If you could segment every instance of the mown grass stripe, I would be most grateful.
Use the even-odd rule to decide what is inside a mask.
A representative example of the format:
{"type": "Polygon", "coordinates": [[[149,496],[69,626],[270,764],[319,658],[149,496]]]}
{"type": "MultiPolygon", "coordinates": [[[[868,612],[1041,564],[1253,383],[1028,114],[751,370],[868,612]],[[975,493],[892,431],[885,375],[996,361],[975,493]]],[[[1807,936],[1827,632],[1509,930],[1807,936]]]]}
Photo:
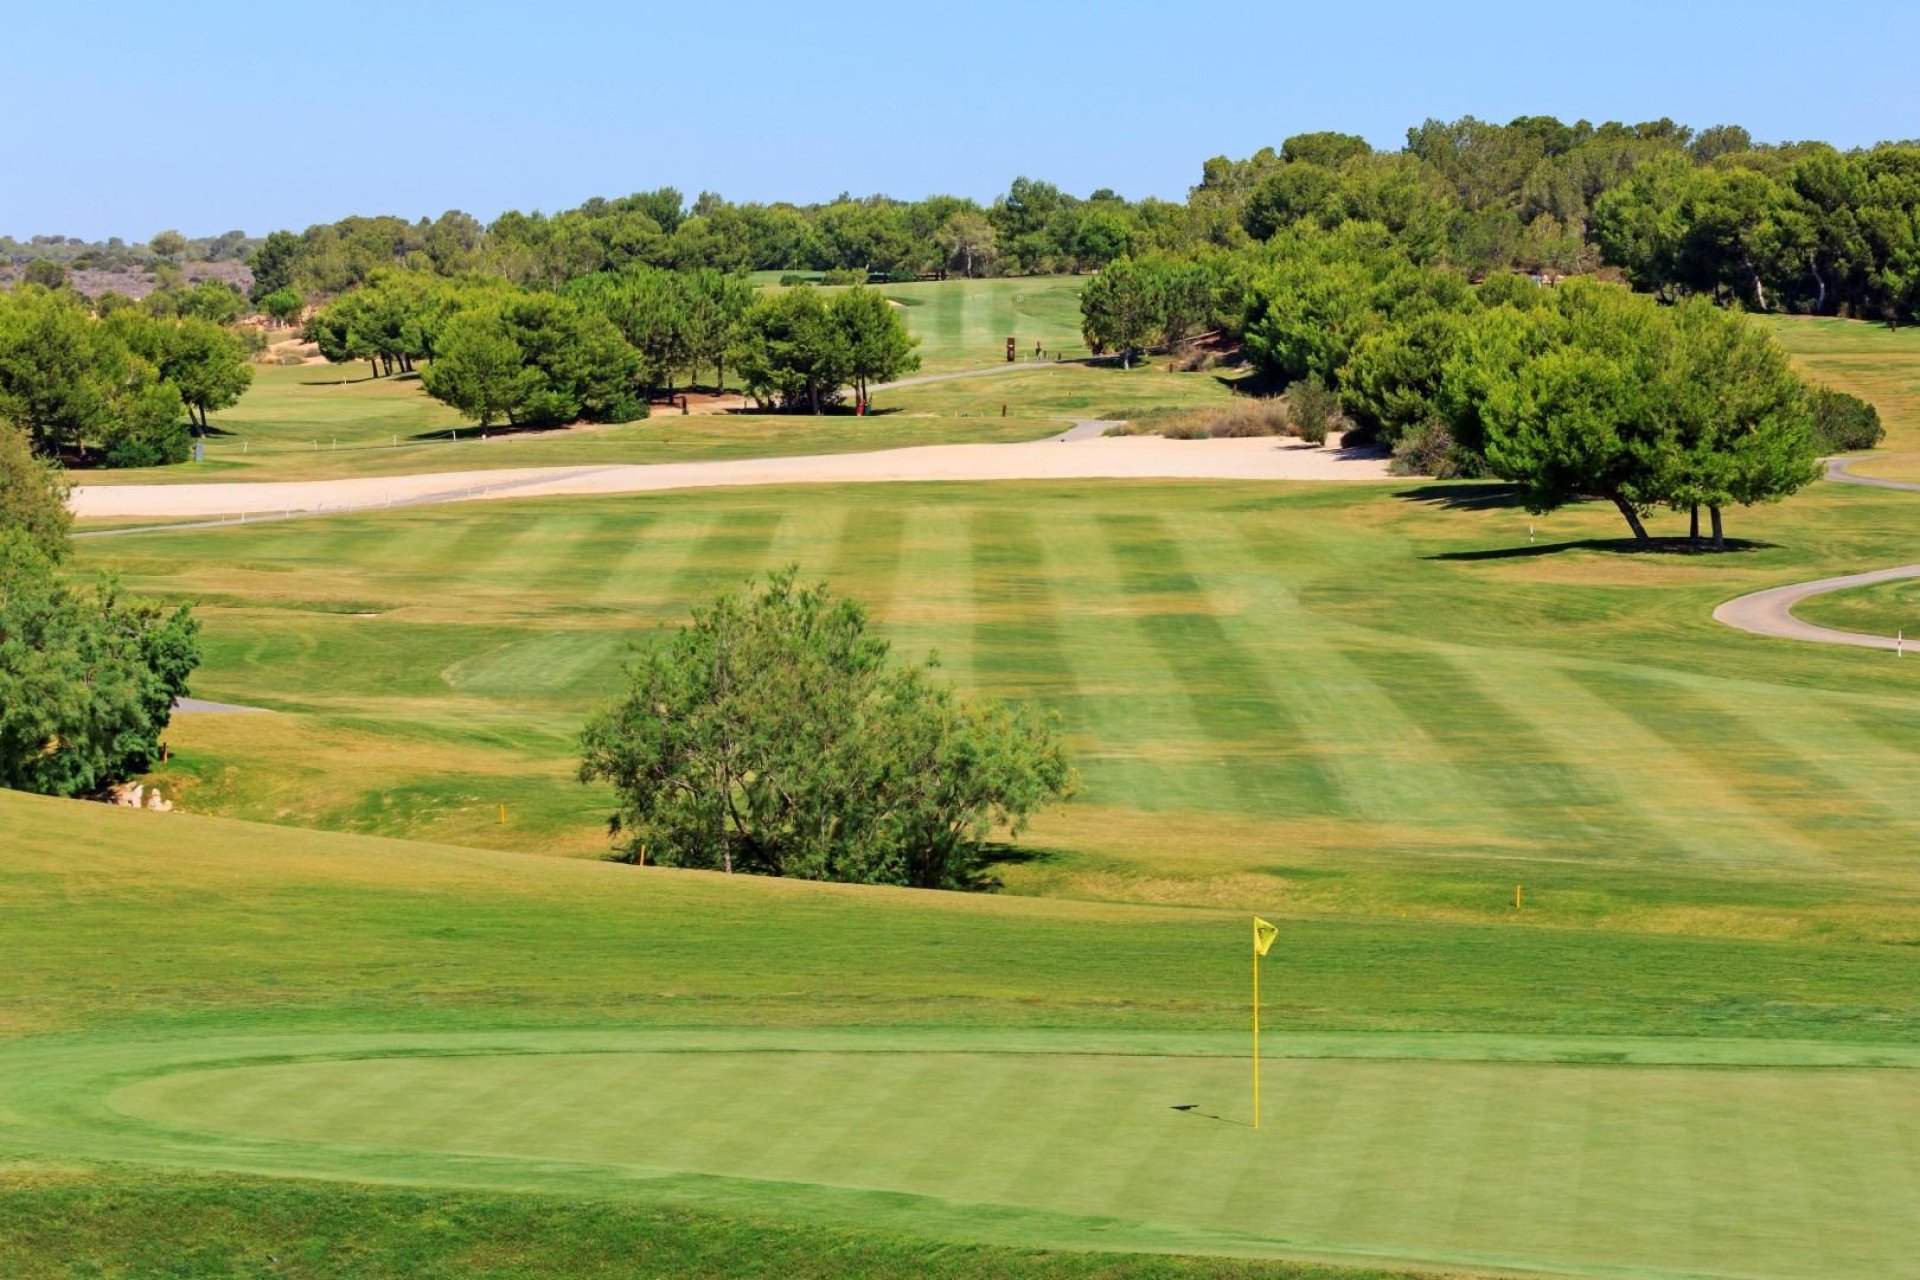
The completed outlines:
{"type": "Polygon", "coordinates": [[[1157,516],[1104,513],[1099,517],[1122,571],[1121,588],[1138,602],[1133,619],[1168,665],[1241,798],[1241,807],[1248,812],[1327,815],[1346,811],[1337,780],[1324,768],[1292,709],[1266,691],[1251,686],[1246,674],[1259,666],[1253,654],[1233,640],[1219,620],[1219,605],[1189,566],[1180,538],[1157,516]]]}
{"type": "Polygon", "coordinates": [[[1048,574],[1071,603],[1060,617],[1066,654],[1075,667],[1080,698],[1060,708],[1068,727],[1081,737],[1080,764],[1088,802],[1120,804],[1154,813],[1171,809],[1232,811],[1237,803],[1233,787],[1218,764],[1215,747],[1158,649],[1134,621],[1134,603],[1124,590],[1125,571],[1107,537],[1105,528],[1093,517],[1074,514],[1049,521],[1058,532],[1040,543],[1048,574]]]}
{"type": "Polygon", "coordinates": [[[1671,849],[1695,863],[1816,869],[1831,862],[1825,850],[1772,813],[1755,806],[1712,760],[1680,749],[1573,678],[1559,665],[1516,654],[1501,669],[1512,685],[1503,695],[1515,715],[1525,706],[1553,707],[1555,714],[1532,719],[1533,728],[1560,756],[1586,760],[1585,767],[1609,773],[1618,802],[1633,812],[1636,821],[1661,835],[1649,848],[1612,850],[1613,856],[1629,860],[1671,849]],[[1605,753],[1594,751],[1595,742],[1609,745],[1605,753]]]}
{"type": "Polygon", "coordinates": [[[1679,682],[1636,672],[1577,667],[1567,669],[1570,677],[1686,754],[1714,763],[1747,801],[1826,849],[1837,852],[1836,841],[1852,845],[1852,851],[1883,844],[1889,831],[1909,826],[1900,815],[1879,808],[1847,780],[1832,773],[1820,760],[1823,753],[1769,735],[1761,717],[1736,714],[1718,701],[1679,682]]]}
{"type": "Polygon", "coordinates": [[[1473,670],[1438,653],[1403,649],[1388,652],[1350,647],[1346,657],[1424,728],[1439,750],[1489,807],[1492,823],[1547,856],[1610,857],[1622,851],[1665,847],[1663,834],[1636,821],[1607,777],[1561,753],[1528,722],[1482,691],[1473,670]]]}
{"type": "Polygon", "coordinates": [[[684,607],[701,602],[719,592],[734,589],[761,571],[785,514],[769,506],[720,508],[715,520],[701,536],[672,580],[672,596],[684,607]]]}

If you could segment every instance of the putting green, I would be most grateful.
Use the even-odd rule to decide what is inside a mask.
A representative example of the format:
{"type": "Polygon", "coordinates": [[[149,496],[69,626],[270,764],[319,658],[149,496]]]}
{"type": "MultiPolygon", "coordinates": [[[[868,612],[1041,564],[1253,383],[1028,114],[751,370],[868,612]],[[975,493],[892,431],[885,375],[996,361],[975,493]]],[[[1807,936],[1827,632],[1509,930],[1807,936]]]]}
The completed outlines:
{"type": "Polygon", "coordinates": [[[1013,1243],[1377,1258],[1592,1274],[1913,1275],[1920,1263],[1920,1076],[1909,1053],[1699,1041],[1672,1044],[1377,1036],[1281,1038],[1264,1073],[1264,1128],[1247,1125],[1248,1063],[1222,1038],[1187,1036],[965,1036],[948,1033],[632,1033],[274,1037],[93,1047],[44,1042],[0,1077],[0,1136],[62,1133],[61,1147],[165,1164],[383,1180],[633,1193],[697,1184],[863,1218],[954,1224],[1013,1243]]]}

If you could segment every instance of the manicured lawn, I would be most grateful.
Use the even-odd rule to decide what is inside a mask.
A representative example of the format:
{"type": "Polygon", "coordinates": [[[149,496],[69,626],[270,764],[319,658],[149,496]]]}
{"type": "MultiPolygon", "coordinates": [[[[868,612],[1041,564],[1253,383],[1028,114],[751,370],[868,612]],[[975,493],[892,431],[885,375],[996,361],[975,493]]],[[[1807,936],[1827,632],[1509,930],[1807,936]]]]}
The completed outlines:
{"type": "Polygon", "coordinates": [[[1543,920],[1770,935],[1915,936],[1920,878],[1901,850],[1920,833],[1912,673],[1869,655],[1746,637],[1710,621],[1715,603],[1757,587],[1899,561],[1908,495],[1821,486],[1785,506],[1734,514],[1729,529],[1756,545],[1730,555],[1620,555],[1612,512],[1590,507],[1536,519],[1476,486],[1339,488],[1114,482],[1106,485],[862,486],[443,507],[269,527],[120,537],[87,544],[82,563],[118,571],[132,588],[201,601],[209,659],[195,686],[201,696],[276,708],[270,717],[180,717],[162,782],[191,809],[280,822],[534,851],[591,854],[603,849],[608,797],[573,780],[574,735],[594,705],[614,692],[625,648],[717,591],[788,562],[864,600],[903,653],[934,651],[961,686],[1055,706],[1081,761],[1083,795],[1037,825],[1003,877],[1021,892],[1160,901],[1248,904],[1280,894],[1298,909],[1494,919],[1524,880],[1543,920]]]}
{"type": "MultiPolygon", "coordinates": [[[[195,1275],[272,1252],[317,1275],[354,1274],[348,1259],[447,1267],[469,1247],[499,1268],[551,1236],[518,1211],[482,1227],[490,1192],[515,1192],[581,1231],[553,1269],[597,1275],[595,1259],[636,1233],[716,1274],[755,1274],[741,1238],[773,1221],[778,1250],[849,1249],[849,1274],[883,1274],[942,1240],[977,1246],[1262,1254],[1640,1274],[1901,1274],[1915,1255],[1910,1153],[1920,1096],[1908,949],[1821,939],[1776,942],[1416,920],[1299,918],[1275,895],[1283,939],[1267,963],[1263,1129],[1248,1130],[1244,913],[861,889],[670,872],[306,832],[1,794],[0,896],[12,948],[0,1011],[0,1259],[29,1258],[24,1274],[78,1274],[91,1257],[206,1259],[195,1275]],[[434,1187],[433,1194],[261,1184],[260,1174],[434,1187]],[[57,1269],[34,1247],[56,1231],[66,1242],[57,1269]],[[195,1174],[161,1183],[139,1168],[195,1174]]],[[[1206,1269],[1078,1271],[1065,1259],[1024,1259],[1036,1274],[1216,1274],[1206,1269]]]]}

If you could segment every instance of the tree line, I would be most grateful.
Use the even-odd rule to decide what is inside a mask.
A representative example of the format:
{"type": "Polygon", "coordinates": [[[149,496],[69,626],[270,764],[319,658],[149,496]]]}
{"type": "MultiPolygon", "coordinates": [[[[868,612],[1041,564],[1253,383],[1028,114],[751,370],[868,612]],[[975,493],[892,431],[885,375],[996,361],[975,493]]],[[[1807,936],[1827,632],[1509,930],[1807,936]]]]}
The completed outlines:
{"type": "Polygon", "coordinates": [[[708,191],[689,202],[672,187],[593,201],[553,214],[509,212],[486,224],[458,210],[417,222],[391,216],[357,217],[269,235],[252,254],[256,300],[285,288],[307,296],[340,293],[395,265],[452,276],[479,273],[545,288],[637,264],[675,270],[833,272],[839,282],[952,273],[968,275],[1099,271],[1118,259],[1244,247],[1306,225],[1331,230],[1351,221],[1382,225],[1419,262],[1446,262],[1476,276],[1503,269],[1574,275],[1615,265],[1645,288],[1739,294],[1752,305],[1905,321],[1914,314],[1920,257],[1920,142],[1894,143],[1848,152],[1817,142],[1761,144],[1736,124],[1695,130],[1670,120],[1592,123],[1529,115],[1501,125],[1469,116],[1410,127],[1400,150],[1378,151],[1358,135],[1303,133],[1244,158],[1213,157],[1183,201],[1124,198],[1106,188],[1081,197],[1024,176],[987,204],[946,194],[919,200],[846,196],[820,204],[734,203],[708,191]]]}
{"type": "Polygon", "coordinates": [[[806,285],[758,296],[745,277],[703,268],[684,272],[634,265],[573,280],[558,290],[527,289],[485,274],[450,279],[422,271],[386,270],[312,315],[304,332],[330,361],[367,361],[376,377],[419,370],[424,389],[481,426],[559,426],[577,420],[618,423],[646,415],[648,402],[692,384],[710,369],[715,390],[725,388],[729,368],[764,409],[824,411],[840,403],[851,386],[857,404],[865,404],[869,387],[918,367],[914,340],[890,303],[877,292],[859,285],[828,297],[806,285]]]}

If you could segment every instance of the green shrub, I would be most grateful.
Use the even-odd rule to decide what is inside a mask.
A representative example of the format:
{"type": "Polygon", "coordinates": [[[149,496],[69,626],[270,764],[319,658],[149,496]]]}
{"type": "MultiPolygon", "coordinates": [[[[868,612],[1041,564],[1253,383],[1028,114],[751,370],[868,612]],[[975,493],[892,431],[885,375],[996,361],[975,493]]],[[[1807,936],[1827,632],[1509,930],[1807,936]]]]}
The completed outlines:
{"type": "Polygon", "coordinates": [[[1294,433],[1304,440],[1317,445],[1325,443],[1329,435],[1344,428],[1346,419],[1342,416],[1339,396],[1316,376],[1310,375],[1290,386],[1285,398],[1288,413],[1294,433]]]}
{"type": "Polygon", "coordinates": [[[1816,438],[1823,452],[1842,453],[1873,448],[1883,439],[1885,432],[1876,408],[1869,402],[1847,393],[1821,387],[1814,390],[1811,397],[1816,438]]]}

